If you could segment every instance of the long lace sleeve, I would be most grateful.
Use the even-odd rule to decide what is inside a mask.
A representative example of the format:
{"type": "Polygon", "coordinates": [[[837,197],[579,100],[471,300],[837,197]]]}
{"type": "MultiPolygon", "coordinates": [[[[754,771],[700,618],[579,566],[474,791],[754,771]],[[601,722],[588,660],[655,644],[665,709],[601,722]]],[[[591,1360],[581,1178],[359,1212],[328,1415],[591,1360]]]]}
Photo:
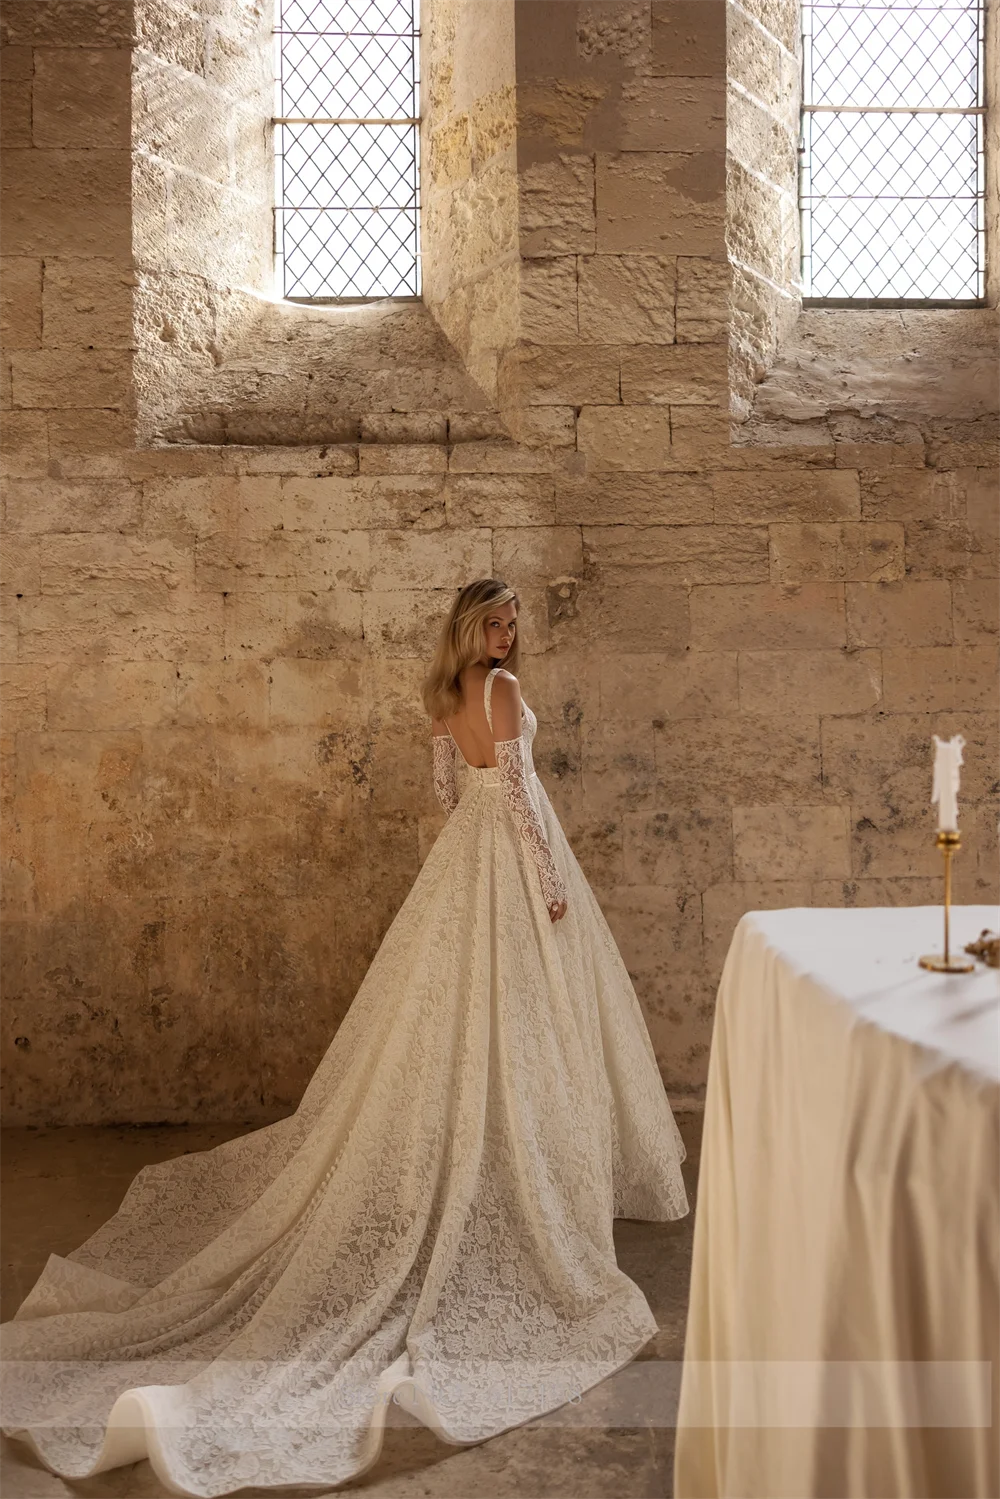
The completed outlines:
{"type": "Polygon", "coordinates": [[[432,737],[433,753],[433,784],[435,793],[444,810],[450,815],[458,803],[456,747],[450,735],[436,735],[432,737]]]}
{"type": "Polygon", "coordinates": [[[538,869],[543,896],[548,906],[567,900],[566,888],[559,874],[539,816],[529,796],[524,765],[524,746],[521,738],[507,740],[495,741],[494,747],[505,800],[512,813],[520,835],[531,851],[538,869]]]}

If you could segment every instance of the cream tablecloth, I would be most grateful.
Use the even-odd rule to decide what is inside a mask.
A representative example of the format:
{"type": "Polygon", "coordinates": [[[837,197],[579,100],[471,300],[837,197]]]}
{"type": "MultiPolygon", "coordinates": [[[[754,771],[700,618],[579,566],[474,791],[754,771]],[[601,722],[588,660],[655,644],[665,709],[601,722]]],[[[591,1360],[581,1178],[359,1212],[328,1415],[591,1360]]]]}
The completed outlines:
{"type": "MultiPolygon", "coordinates": [[[[1000,1495],[1000,986],[997,972],[981,965],[969,976],[934,975],[917,968],[917,957],[942,945],[939,907],[858,910],[799,909],[746,915],[737,927],[722,976],[710,1060],[675,1463],[675,1499],[805,1499],[809,1496],[975,1499],[1000,1495]]],[[[953,951],[999,920],[995,907],[959,907],[953,914],[953,951]]]]}

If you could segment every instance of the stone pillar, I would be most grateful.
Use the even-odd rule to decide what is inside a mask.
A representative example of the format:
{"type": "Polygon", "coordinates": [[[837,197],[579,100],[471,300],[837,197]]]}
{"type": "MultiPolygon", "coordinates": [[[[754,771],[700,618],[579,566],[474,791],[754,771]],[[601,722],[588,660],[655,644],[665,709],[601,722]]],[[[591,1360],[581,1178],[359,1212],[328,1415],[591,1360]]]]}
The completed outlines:
{"type": "Polygon", "coordinates": [[[69,0],[15,0],[4,8],[3,217],[4,347],[10,373],[5,400],[5,453],[14,472],[45,473],[48,455],[99,451],[129,440],[133,422],[131,299],[130,90],[132,7],[115,0],[99,5],[72,4],[69,0]]]}

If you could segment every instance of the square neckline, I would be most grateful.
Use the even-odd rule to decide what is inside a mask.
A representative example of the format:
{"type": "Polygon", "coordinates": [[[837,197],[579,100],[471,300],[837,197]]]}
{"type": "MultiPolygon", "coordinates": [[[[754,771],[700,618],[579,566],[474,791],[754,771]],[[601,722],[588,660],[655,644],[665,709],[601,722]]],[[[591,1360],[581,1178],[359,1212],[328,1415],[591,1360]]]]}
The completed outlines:
{"type": "MultiPolygon", "coordinates": [[[[464,765],[469,769],[476,770],[494,769],[497,767],[483,766],[475,766],[468,762],[445,720],[446,732],[464,765]]],[[[490,670],[484,682],[484,702],[485,700],[485,683],[503,666],[496,666],[490,670]]],[[[522,729],[526,718],[525,706],[522,699],[520,718],[522,729]]]]}

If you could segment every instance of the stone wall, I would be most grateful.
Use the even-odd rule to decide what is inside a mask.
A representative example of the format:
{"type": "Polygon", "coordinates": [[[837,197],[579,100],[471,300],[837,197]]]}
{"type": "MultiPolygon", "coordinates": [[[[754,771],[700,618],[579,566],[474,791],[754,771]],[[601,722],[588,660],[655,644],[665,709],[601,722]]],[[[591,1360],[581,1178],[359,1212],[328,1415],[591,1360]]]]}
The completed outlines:
{"type": "MultiPolygon", "coordinates": [[[[146,200],[130,190],[130,142],[155,136],[147,31],[111,0],[8,0],[5,15],[6,488],[4,501],[6,1110],[12,1123],[274,1118],[292,1109],[441,825],[417,686],[454,587],[491,571],[522,590],[525,696],[539,715],[538,767],[620,942],[675,1104],[697,1102],[704,1087],[715,987],[735,921],[749,907],[927,902],[941,896],[929,795],[931,732],[966,735],[959,898],[983,900],[994,887],[996,818],[996,392],[986,363],[995,314],[879,315],[862,340],[840,313],[802,320],[775,356],[734,445],[730,421],[732,203],[727,249],[725,72],[718,0],[517,0],[512,17],[516,124],[497,124],[511,97],[494,75],[445,80],[440,50],[429,74],[452,113],[454,155],[427,124],[431,238],[502,203],[500,220],[457,243],[454,280],[429,272],[427,304],[308,310],[267,303],[236,243],[228,286],[221,240],[203,284],[256,309],[203,356],[201,323],[178,317],[157,378],[149,332],[170,301],[162,282],[189,275],[190,215],[164,228],[155,280],[146,200]]],[[[469,59],[468,6],[426,17],[469,59]]],[[[228,36],[251,12],[218,0],[217,23],[228,36]]]]}
{"type": "Polygon", "coordinates": [[[798,197],[798,148],[801,95],[800,0],[726,0],[727,92],[727,247],[733,270],[730,377],[731,407],[736,420],[745,421],[752,409],[755,388],[769,368],[780,344],[794,325],[801,303],[798,197]]]}

